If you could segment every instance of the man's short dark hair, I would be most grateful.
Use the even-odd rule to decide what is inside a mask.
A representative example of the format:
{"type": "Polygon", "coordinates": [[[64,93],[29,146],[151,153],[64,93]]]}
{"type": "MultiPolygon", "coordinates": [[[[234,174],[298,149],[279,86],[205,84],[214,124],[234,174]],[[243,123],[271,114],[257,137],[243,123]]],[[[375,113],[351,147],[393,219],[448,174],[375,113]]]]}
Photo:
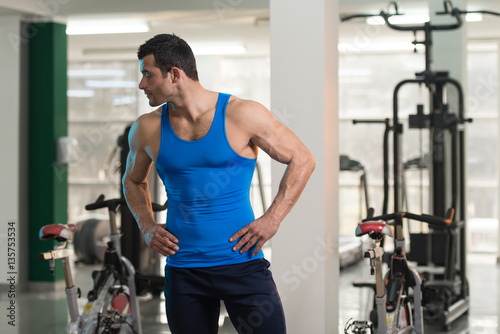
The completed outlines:
{"type": "Polygon", "coordinates": [[[177,67],[183,70],[188,77],[193,80],[198,81],[198,76],[195,58],[191,48],[184,40],[173,34],[159,34],[150,39],[140,46],[137,55],[140,60],[146,56],[152,54],[155,60],[155,66],[159,68],[165,77],[172,67],[177,67]]]}

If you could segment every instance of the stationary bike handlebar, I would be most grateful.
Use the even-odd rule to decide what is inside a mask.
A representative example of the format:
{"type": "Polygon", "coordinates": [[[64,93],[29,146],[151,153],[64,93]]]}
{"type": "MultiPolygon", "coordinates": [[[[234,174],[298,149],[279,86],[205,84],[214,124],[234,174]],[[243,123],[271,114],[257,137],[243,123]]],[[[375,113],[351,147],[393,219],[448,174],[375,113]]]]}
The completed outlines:
{"type": "Polygon", "coordinates": [[[363,222],[380,220],[389,221],[391,220],[400,221],[404,218],[416,220],[427,223],[431,225],[442,227],[447,227],[451,225],[454,219],[454,215],[455,211],[453,207],[447,210],[446,217],[441,217],[432,215],[424,214],[416,214],[408,212],[399,212],[381,215],[364,219],[363,222]]]}
{"type": "MultiPolygon", "coordinates": [[[[96,202],[86,205],[85,208],[87,210],[94,210],[102,208],[107,208],[112,211],[116,212],[119,205],[127,205],[125,199],[121,198],[105,200],[105,196],[102,194],[97,198],[96,202]]],[[[162,205],[156,203],[152,203],[152,207],[153,211],[162,211],[168,208],[168,200],[162,205]]]]}

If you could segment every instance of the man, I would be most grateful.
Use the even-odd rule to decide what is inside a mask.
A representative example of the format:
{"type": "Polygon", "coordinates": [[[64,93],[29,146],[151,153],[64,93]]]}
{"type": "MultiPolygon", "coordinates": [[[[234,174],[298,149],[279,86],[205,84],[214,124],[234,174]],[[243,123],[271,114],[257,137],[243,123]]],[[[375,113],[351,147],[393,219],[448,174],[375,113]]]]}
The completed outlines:
{"type": "Polygon", "coordinates": [[[286,333],[283,309],[261,248],[277,231],[280,224],[297,200],[315,167],[315,162],[309,151],[291,131],[277,121],[267,109],[258,103],[204,89],[199,82],[194,55],[186,42],[174,35],[162,34],[149,40],[138,49],[142,75],[139,88],[145,92],[151,106],[162,106],[157,110],[139,117],[132,127],[130,134],[130,152],[123,181],[125,197],[149,247],[167,257],[165,293],[168,323],[173,334],[217,333],[220,301],[224,301],[229,316],[238,333],[286,333]],[[249,191],[259,147],[274,159],[288,165],[273,203],[262,217],[255,219],[250,205],[249,191]],[[169,202],[166,227],[155,222],[151,208],[151,200],[147,182],[147,177],[153,161],[165,186],[169,202]]]}

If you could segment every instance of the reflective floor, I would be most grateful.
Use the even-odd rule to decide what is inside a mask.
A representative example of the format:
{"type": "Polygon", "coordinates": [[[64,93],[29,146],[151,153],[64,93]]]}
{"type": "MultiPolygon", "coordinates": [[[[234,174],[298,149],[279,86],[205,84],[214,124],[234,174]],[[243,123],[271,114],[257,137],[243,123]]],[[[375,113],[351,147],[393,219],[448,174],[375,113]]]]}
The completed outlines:
{"type": "MultiPolygon", "coordinates": [[[[468,254],[468,276],[470,287],[470,308],[469,312],[452,323],[451,330],[444,333],[439,323],[424,324],[426,334],[445,333],[461,334],[500,333],[498,325],[499,321],[500,299],[500,266],[496,261],[496,256],[491,254],[468,254]]],[[[366,319],[372,305],[373,294],[370,289],[365,288],[361,289],[352,287],[352,282],[365,279],[370,277],[368,262],[362,262],[341,271],[340,303],[340,321],[345,324],[350,318],[359,319],[366,319]]],[[[339,329],[339,334],[344,332],[339,329]]]]}
{"type": "MultiPolygon", "coordinates": [[[[500,297],[500,267],[496,262],[496,256],[487,254],[473,254],[468,256],[468,268],[471,296],[471,307],[468,315],[462,317],[453,323],[452,328],[448,333],[460,334],[465,333],[477,334],[486,333],[499,333],[498,324],[500,297]]],[[[65,294],[61,292],[55,292],[19,293],[16,299],[16,319],[15,326],[8,325],[3,314],[7,314],[9,300],[6,294],[0,296],[0,308],[3,312],[0,330],[1,334],[61,334],[66,333],[67,313],[65,294]]],[[[369,269],[366,262],[362,261],[341,271],[339,291],[340,295],[339,333],[343,333],[344,324],[351,318],[362,319],[367,315],[370,309],[373,296],[370,289],[361,289],[352,287],[353,281],[369,277],[369,269]]],[[[149,297],[141,298],[140,305],[143,318],[142,323],[144,333],[151,334],[170,333],[164,312],[164,301],[160,298],[149,297]]],[[[76,282],[84,292],[88,291],[90,284],[88,277],[92,267],[85,267],[75,268],[76,282]]],[[[236,333],[228,318],[222,314],[220,321],[220,334],[231,334],[236,333]]],[[[425,333],[442,333],[440,326],[436,324],[425,324],[425,333]]],[[[85,303],[82,297],[81,302],[85,303]]]]}

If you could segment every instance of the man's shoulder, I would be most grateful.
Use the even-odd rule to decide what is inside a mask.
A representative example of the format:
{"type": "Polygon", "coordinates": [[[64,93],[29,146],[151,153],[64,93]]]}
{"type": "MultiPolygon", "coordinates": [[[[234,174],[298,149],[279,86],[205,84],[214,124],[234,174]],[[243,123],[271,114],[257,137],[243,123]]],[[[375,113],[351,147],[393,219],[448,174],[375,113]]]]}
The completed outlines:
{"type": "Polygon", "coordinates": [[[251,100],[247,100],[232,96],[231,96],[226,109],[226,119],[235,124],[244,128],[249,129],[256,127],[258,128],[262,126],[263,122],[267,123],[274,118],[273,117],[270,111],[265,106],[258,102],[251,100]]]}
{"type": "Polygon", "coordinates": [[[159,109],[143,114],[137,118],[136,122],[135,122],[137,127],[142,130],[142,129],[147,130],[152,130],[161,126],[161,118],[162,108],[159,108],[159,109]]]}
{"type": "Polygon", "coordinates": [[[143,114],[138,117],[137,122],[149,124],[150,123],[156,123],[159,121],[161,121],[162,107],[159,108],[153,111],[146,113],[143,114]]]}
{"type": "Polygon", "coordinates": [[[238,119],[244,119],[248,117],[255,117],[260,114],[268,112],[267,108],[261,104],[255,101],[251,100],[242,99],[235,96],[231,96],[229,100],[227,105],[226,112],[228,117],[235,120],[238,119]]]}
{"type": "Polygon", "coordinates": [[[261,104],[257,102],[252,100],[246,99],[241,98],[234,95],[231,95],[228,102],[228,107],[237,109],[246,108],[254,106],[254,107],[259,105],[261,104]]]}
{"type": "Polygon", "coordinates": [[[136,135],[140,141],[145,140],[148,142],[153,137],[157,135],[158,131],[161,131],[161,116],[162,108],[158,109],[148,113],[143,114],[139,116],[132,127],[132,132],[133,130],[135,137],[136,135]]]}

